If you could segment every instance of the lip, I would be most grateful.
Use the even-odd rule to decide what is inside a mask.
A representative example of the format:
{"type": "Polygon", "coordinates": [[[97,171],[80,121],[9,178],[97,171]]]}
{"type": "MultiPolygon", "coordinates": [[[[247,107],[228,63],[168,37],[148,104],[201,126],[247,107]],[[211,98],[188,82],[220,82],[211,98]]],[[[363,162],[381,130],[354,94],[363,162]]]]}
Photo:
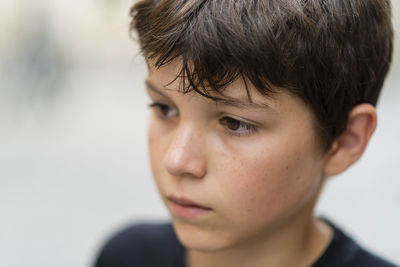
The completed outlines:
{"type": "Polygon", "coordinates": [[[201,205],[187,198],[183,197],[178,197],[174,196],[170,195],[172,196],[167,197],[171,211],[175,216],[184,218],[193,219],[203,216],[211,212],[212,210],[211,208],[204,206],[201,205]]]}

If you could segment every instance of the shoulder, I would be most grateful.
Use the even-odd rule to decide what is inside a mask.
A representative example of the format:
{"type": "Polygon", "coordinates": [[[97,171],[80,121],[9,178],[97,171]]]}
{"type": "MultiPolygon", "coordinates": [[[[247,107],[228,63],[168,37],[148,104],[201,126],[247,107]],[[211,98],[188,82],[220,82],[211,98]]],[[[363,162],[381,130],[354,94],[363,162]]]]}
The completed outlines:
{"type": "Polygon", "coordinates": [[[338,266],[347,267],[396,267],[396,266],[366,250],[360,246],[360,245],[331,222],[325,219],[323,220],[330,225],[334,231],[334,235],[332,240],[330,244],[324,253],[312,267],[334,267],[338,266]]]}
{"type": "Polygon", "coordinates": [[[394,264],[390,263],[383,259],[361,248],[355,252],[354,256],[349,263],[349,266],[360,267],[366,266],[373,267],[396,267],[394,264]]]}
{"type": "Polygon", "coordinates": [[[159,266],[161,262],[163,265],[166,260],[171,262],[172,266],[177,266],[183,252],[183,248],[178,241],[175,235],[173,228],[171,224],[139,224],[126,227],[115,234],[105,243],[98,256],[94,267],[114,267],[137,266],[159,266]]]}

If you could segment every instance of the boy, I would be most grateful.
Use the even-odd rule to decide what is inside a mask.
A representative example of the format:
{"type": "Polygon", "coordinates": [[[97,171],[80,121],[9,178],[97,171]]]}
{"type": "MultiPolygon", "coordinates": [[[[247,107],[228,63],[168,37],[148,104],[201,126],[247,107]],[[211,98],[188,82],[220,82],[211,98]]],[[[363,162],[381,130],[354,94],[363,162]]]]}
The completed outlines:
{"type": "Polygon", "coordinates": [[[132,9],[132,28],[137,30],[142,50],[149,67],[149,74],[146,80],[147,91],[152,101],[152,114],[149,130],[149,143],[152,171],[161,196],[171,214],[172,225],[146,225],[134,226],[118,234],[105,246],[96,263],[97,267],[143,266],[206,267],[285,267],[360,266],[377,267],[394,266],[364,250],[331,223],[314,217],[313,211],[323,185],[330,176],[341,173],[361,157],[377,124],[375,106],[391,61],[393,36],[390,15],[390,2],[386,0],[141,0],[132,9]]]}

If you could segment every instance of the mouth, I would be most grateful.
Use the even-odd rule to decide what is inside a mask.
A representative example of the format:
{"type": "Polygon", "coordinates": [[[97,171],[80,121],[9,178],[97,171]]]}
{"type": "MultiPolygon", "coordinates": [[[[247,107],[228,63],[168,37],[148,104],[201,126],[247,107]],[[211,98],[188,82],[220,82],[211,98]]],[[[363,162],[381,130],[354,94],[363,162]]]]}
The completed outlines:
{"type": "Polygon", "coordinates": [[[183,197],[179,197],[173,196],[172,195],[168,197],[167,196],[168,202],[168,204],[173,215],[184,218],[192,219],[196,218],[200,216],[203,216],[211,212],[212,210],[211,208],[198,204],[195,202],[189,199],[183,197]]]}

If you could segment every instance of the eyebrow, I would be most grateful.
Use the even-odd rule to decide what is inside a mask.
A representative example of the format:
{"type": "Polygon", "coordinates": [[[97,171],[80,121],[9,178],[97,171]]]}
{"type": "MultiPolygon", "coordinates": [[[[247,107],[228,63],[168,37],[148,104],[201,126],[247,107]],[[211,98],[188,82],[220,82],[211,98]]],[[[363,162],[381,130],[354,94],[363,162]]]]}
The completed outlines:
{"type": "Polygon", "coordinates": [[[157,89],[157,87],[152,84],[153,83],[148,80],[145,80],[145,84],[147,88],[156,93],[164,97],[169,98],[166,94],[162,93],[161,90],[157,89]]]}
{"type": "Polygon", "coordinates": [[[217,106],[231,106],[239,108],[244,108],[259,109],[271,111],[274,111],[272,107],[270,105],[263,103],[257,103],[253,102],[243,101],[236,99],[220,99],[222,100],[215,101],[217,106]]]}
{"type": "MultiPolygon", "coordinates": [[[[228,98],[224,99],[220,99],[214,100],[216,106],[231,106],[239,108],[244,108],[259,109],[266,110],[272,112],[276,112],[271,106],[265,103],[258,103],[246,101],[242,101],[237,99],[231,98],[228,98]]],[[[170,98],[159,89],[150,81],[145,79],[145,83],[148,89],[164,97],[169,99],[170,98]]],[[[167,90],[171,90],[166,88],[165,88],[167,90]]]]}

